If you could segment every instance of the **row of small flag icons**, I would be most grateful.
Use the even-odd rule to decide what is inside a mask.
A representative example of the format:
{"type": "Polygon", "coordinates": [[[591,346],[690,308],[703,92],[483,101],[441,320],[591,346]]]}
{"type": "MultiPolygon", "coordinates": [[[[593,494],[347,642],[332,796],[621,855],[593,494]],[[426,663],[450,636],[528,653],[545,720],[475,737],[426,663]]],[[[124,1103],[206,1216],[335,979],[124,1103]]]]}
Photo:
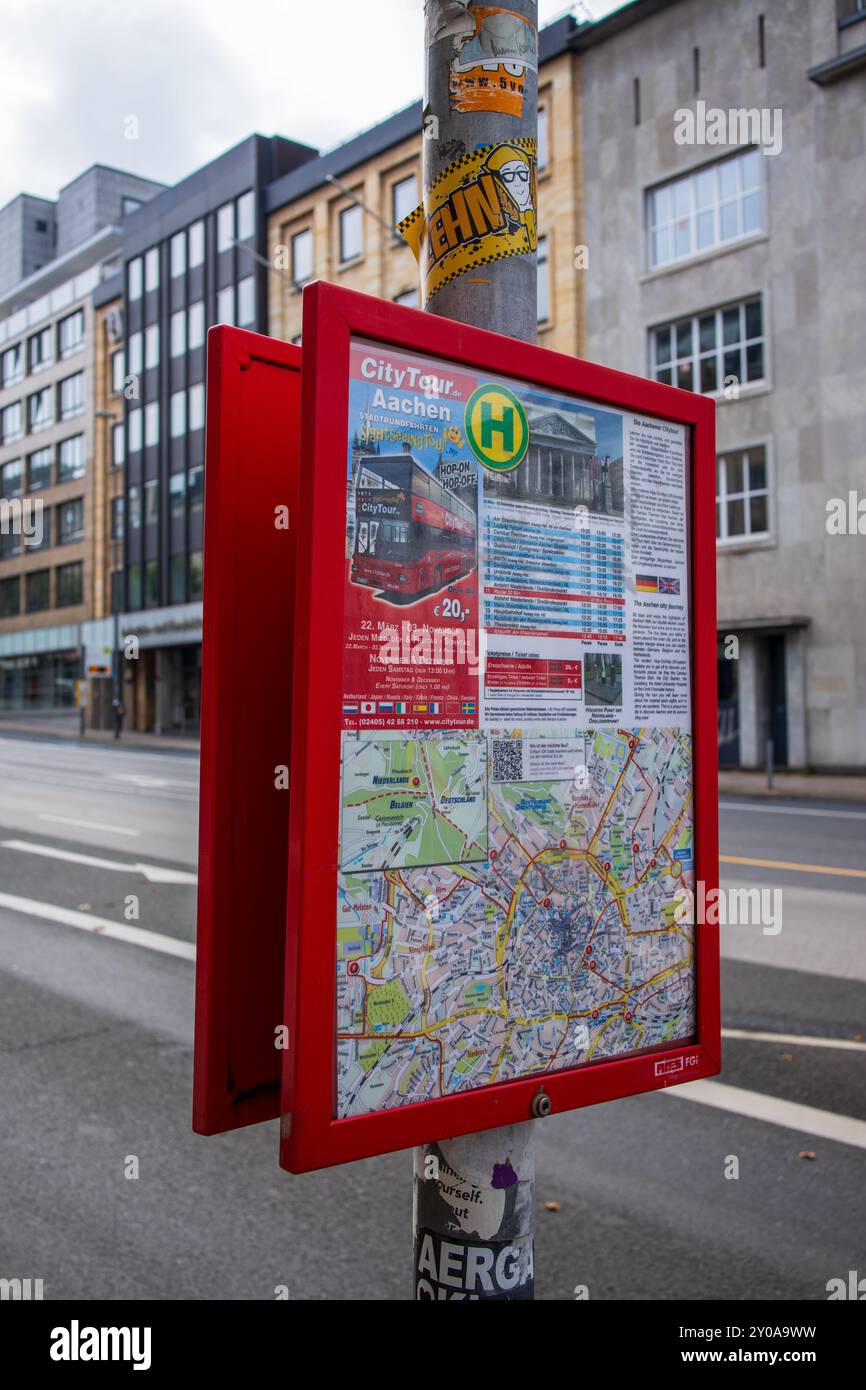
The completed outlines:
{"type": "Polygon", "coordinates": [[[405,701],[363,701],[343,704],[343,715],[358,714],[362,715],[383,714],[403,715],[416,714],[441,714],[449,716],[472,716],[476,714],[477,703],[474,698],[454,701],[429,701],[425,702],[405,701]]]}
{"type": "Polygon", "coordinates": [[[635,579],[637,592],[647,592],[680,595],[680,578],[653,576],[637,574],[635,579]]]}

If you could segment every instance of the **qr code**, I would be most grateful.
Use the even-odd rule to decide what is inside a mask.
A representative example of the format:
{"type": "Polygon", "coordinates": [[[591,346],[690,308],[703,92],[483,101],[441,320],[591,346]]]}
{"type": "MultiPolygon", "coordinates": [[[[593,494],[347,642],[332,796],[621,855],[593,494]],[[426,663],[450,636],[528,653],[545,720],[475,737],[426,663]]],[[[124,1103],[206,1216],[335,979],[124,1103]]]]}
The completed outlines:
{"type": "Polygon", "coordinates": [[[523,776],[523,744],[521,739],[495,739],[491,739],[491,781],[498,782],[520,781],[523,776]]]}

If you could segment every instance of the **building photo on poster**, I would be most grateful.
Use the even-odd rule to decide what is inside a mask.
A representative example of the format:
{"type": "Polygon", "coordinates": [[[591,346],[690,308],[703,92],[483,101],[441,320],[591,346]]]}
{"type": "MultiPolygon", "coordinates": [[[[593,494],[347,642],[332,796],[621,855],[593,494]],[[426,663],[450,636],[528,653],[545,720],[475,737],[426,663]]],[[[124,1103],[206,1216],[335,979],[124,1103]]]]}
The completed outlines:
{"type": "Polygon", "coordinates": [[[337,925],[336,1116],[349,1118],[686,1041],[695,1036],[694,931],[684,907],[694,886],[686,426],[611,408],[355,336],[351,339],[347,431],[343,688],[337,925]]]}

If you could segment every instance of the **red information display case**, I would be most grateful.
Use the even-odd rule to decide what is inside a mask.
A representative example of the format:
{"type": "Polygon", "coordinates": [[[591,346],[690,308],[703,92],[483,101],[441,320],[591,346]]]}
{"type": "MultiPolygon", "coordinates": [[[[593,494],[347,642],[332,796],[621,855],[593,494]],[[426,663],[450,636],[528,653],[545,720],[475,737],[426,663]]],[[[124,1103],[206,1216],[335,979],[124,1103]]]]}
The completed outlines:
{"type": "MultiPolygon", "coordinates": [[[[295,573],[291,733],[284,1017],[280,1163],[294,1173],[530,1118],[540,1107],[552,1113],[712,1075],[721,1067],[718,928],[692,920],[697,885],[718,886],[717,848],[714,404],[706,398],[321,283],[305,289],[295,573]]],[[[289,644],[290,594],[274,602],[274,641],[289,644]]]]}

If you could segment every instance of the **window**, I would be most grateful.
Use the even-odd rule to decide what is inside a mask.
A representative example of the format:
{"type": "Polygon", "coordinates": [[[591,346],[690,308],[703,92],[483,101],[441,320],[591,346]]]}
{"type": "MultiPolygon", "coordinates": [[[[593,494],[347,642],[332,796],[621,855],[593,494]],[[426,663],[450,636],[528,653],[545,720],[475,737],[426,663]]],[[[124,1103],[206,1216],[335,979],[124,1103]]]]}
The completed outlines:
{"type": "Polygon", "coordinates": [[[186,393],[183,389],[172,394],[170,400],[170,437],[175,438],[183,437],[186,430],[186,393]]]}
{"type": "Polygon", "coordinates": [[[146,252],[144,263],[145,267],[145,290],[149,292],[158,289],[160,281],[160,268],[159,247],[153,247],[146,252]]]}
{"type": "Polygon", "coordinates": [[[144,601],[146,607],[157,607],[159,600],[158,571],[158,562],[154,560],[146,562],[145,569],[145,588],[144,601]]]}
{"type": "Polygon", "coordinates": [[[127,347],[127,352],[129,371],[134,377],[141,374],[143,367],[143,342],[141,332],[136,331],[129,336],[127,347]]]}
{"type": "Polygon", "coordinates": [[[111,394],[118,394],[123,391],[125,374],[125,354],[123,349],[119,349],[111,354],[111,394]]]}
{"type": "Polygon", "coordinates": [[[248,327],[255,323],[255,278],[251,275],[239,281],[237,287],[237,324],[242,327],[248,327]]]}
{"type": "Polygon", "coordinates": [[[130,609],[136,609],[141,607],[141,564],[134,564],[129,566],[128,575],[128,605],[130,609]]]}
{"type": "Polygon", "coordinates": [[[751,383],[763,380],[765,369],[761,301],[760,296],[654,329],[651,334],[652,354],[651,374],[658,381],[707,394],[724,391],[725,385],[751,383]]]}
{"type": "Polygon", "coordinates": [[[52,547],[52,517],[50,508],[41,506],[41,534],[26,542],[28,550],[44,550],[52,547]]]}
{"type": "Polygon", "coordinates": [[[23,463],[20,458],[7,463],[0,470],[0,495],[7,500],[21,495],[23,484],[23,463]]]}
{"type": "Polygon", "coordinates": [[[217,303],[216,322],[223,324],[233,324],[235,320],[234,315],[234,286],[230,285],[218,291],[217,296],[217,303]]]}
{"type": "Polygon", "coordinates": [[[313,276],[313,236],[312,229],[308,228],[293,235],[291,239],[291,274],[293,282],[297,286],[304,284],[313,276]]]}
{"type": "Polygon", "coordinates": [[[111,538],[114,542],[123,540],[124,536],[125,498],[121,496],[112,499],[111,508],[111,538]]]}
{"type": "Polygon", "coordinates": [[[43,611],[50,607],[50,571],[46,569],[26,574],[26,608],[28,613],[43,611]]]}
{"type": "Polygon", "coordinates": [[[144,415],[144,437],[145,447],[151,447],[159,444],[159,427],[160,423],[158,402],[150,402],[145,406],[144,415]]]}
{"type": "Polygon", "coordinates": [[[717,460],[717,537],[719,541],[766,537],[769,533],[769,499],[766,449],[762,446],[720,455],[717,460]]]}
{"type": "Polygon", "coordinates": [[[537,316],[539,324],[548,322],[550,315],[548,244],[546,237],[539,237],[537,245],[537,316]]]}
{"type": "Polygon", "coordinates": [[[84,373],[80,372],[60,382],[60,419],[65,420],[81,414],[84,409],[84,373]]]}
{"type": "Polygon", "coordinates": [[[0,443],[8,444],[21,437],[23,433],[23,415],[21,402],[14,402],[4,408],[0,414],[0,443]]]}
{"type": "Polygon", "coordinates": [[[418,204],[417,183],[416,175],[414,173],[392,184],[392,225],[396,228],[399,223],[414,210],[418,204]]]}
{"type": "Polygon", "coordinates": [[[9,348],[3,352],[0,361],[0,379],[4,388],[17,384],[23,379],[24,371],[24,361],[23,344],[19,343],[9,348]]]}
{"type": "Polygon", "coordinates": [[[345,263],[361,255],[363,250],[363,215],[362,208],[356,203],[340,211],[339,218],[339,257],[341,263],[345,263]]]}
{"type": "Polygon", "coordinates": [[[85,334],[83,309],[79,309],[61,320],[58,325],[59,351],[61,358],[69,357],[83,348],[85,334]]]}
{"type": "Polygon", "coordinates": [[[159,359],[160,330],[158,324],[151,324],[145,329],[144,342],[144,363],[146,369],[158,367],[159,359]]]}
{"type": "Polygon", "coordinates": [[[761,153],[752,148],[685,176],[669,182],[649,192],[649,263],[651,267],[661,266],[761,229],[761,153]]]}
{"type": "Polygon", "coordinates": [[[403,292],[395,297],[395,303],[408,307],[419,307],[419,291],[415,289],[403,292]]]}
{"type": "Polygon", "coordinates": [[[130,453],[134,453],[140,450],[142,446],[143,429],[141,409],[137,407],[130,410],[128,417],[129,435],[129,449],[130,453]]]}
{"type": "Polygon", "coordinates": [[[83,435],[76,435],[64,440],[59,444],[58,453],[58,484],[80,478],[85,475],[84,440],[83,435]]]}
{"type": "Polygon", "coordinates": [[[20,554],[22,550],[22,537],[18,531],[11,529],[2,529],[0,533],[0,559],[4,561],[20,554]]]}
{"type": "Polygon", "coordinates": [[[28,343],[29,369],[31,373],[36,373],[52,363],[54,359],[53,330],[48,327],[31,336],[28,343]]]}
{"type": "Polygon", "coordinates": [[[28,427],[31,432],[36,432],[49,426],[54,422],[53,390],[50,386],[28,397],[28,427]]]}
{"type": "Polygon", "coordinates": [[[125,450],[124,427],[121,423],[112,426],[111,434],[112,436],[112,465],[115,467],[121,466],[124,462],[125,450]]]}
{"type": "Polygon", "coordinates": [[[170,557],[170,599],[172,603],[184,602],[186,598],[185,573],[186,567],[186,558],[184,554],[175,554],[170,557]]]}
{"type": "Polygon", "coordinates": [[[128,269],[128,283],[127,296],[130,301],[135,301],[141,298],[143,285],[143,267],[141,257],[137,257],[129,262],[128,269]]]}
{"type": "Polygon", "coordinates": [[[186,478],[184,472],[171,475],[169,482],[169,499],[170,513],[172,517],[184,517],[184,504],[186,485],[186,478]]]}
{"type": "Polygon", "coordinates": [[[58,544],[63,545],[82,539],[84,535],[84,508],[83,497],[60,504],[57,509],[58,519],[58,544]]]}
{"type": "Polygon", "coordinates": [[[20,613],[20,583],[18,575],[0,580],[0,618],[4,618],[16,616],[20,613]]]}
{"type": "Polygon", "coordinates": [[[40,491],[51,486],[53,461],[52,449],[48,446],[29,455],[27,466],[27,488],[30,493],[40,491]]]}
{"type": "Polygon", "coordinates": [[[202,508],[204,498],[204,466],[196,465],[188,471],[187,490],[190,511],[202,508]]]}
{"type": "Polygon", "coordinates": [[[130,531],[140,529],[142,520],[141,488],[137,485],[130,485],[128,492],[128,523],[130,531]]]}
{"type": "Polygon", "coordinates": [[[186,350],[186,310],[180,309],[171,315],[170,324],[170,354],[172,358],[182,356],[186,350]]]}
{"type": "Polygon", "coordinates": [[[239,198],[237,206],[237,240],[244,240],[253,236],[255,229],[255,195],[253,191],[248,191],[239,198]]]}
{"type": "Polygon", "coordinates": [[[539,105],[538,110],[537,141],[537,170],[539,174],[544,172],[549,166],[549,133],[548,110],[547,106],[539,105]]]}
{"type": "Polygon", "coordinates": [[[170,267],[171,277],[175,278],[183,275],[186,269],[186,234],[184,230],[171,237],[170,248],[170,267]]]}
{"type": "Polygon", "coordinates": [[[198,301],[190,305],[188,312],[187,339],[187,345],[190,350],[201,347],[204,341],[204,305],[202,301],[198,301]]]}
{"type": "Polygon", "coordinates": [[[146,525],[158,522],[159,518],[159,483],[157,479],[147,480],[144,486],[144,521],[146,525]]]}
{"type": "Polygon", "coordinates": [[[123,195],[121,202],[121,213],[123,217],[137,211],[143,205],[142,200],[136,198],[129,195],[123,195]]]}
{"type": "Polygon", "coordinates": [[[189,388],[188,397],[188,427],[191,432],[204,427],[204,387],[201,382],[189,388]]]}
{"type": "Polygon", "coordinates": [[[205,257],[205,230],[203,221],[198,221],[190,226],[188,234],[189,238],[189,247],[188,264],[191,269],[203,264],[205,257]]]}
{"type": "Polygon", "coordinates": [[[190,552],[189,561],[190,600],[201,599],[203,592],[203,551],[190,552]]]}
{"type": "Polygon", "coordinates": [[[231,249],[235,234],[234,217],[235,210],[233,203],[228,203],[219,208],[217,212],[217,249],[219,253],[231,249]]]}
{"type": "Polygon", "coordinates": [[[78,605],[82,602],[83,586],[83,566],[81,561],[72,564],[61,566],[57,569],[57,606],[62,607],[78,605]]]}

